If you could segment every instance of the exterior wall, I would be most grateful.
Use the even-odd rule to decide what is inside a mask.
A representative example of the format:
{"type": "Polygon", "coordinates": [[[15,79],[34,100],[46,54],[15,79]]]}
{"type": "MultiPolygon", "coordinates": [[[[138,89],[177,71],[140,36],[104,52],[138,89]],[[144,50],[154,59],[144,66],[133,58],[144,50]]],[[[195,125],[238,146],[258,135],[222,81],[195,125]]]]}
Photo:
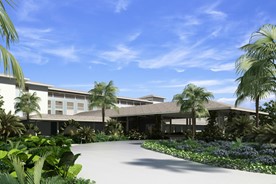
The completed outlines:
{"type": "Polygon", "coordinates": [[[40,113],[43,114],[47,114],[48,112],[48,107],[47,109],[48,103],[48,92],[46,91],[30,90],[29,91],[31,94],[35,92],[36,92],[36,94],[40,99],[39,103],[40,109],[40,113]]]}
{"type": "Polygon", "coordinates": [[[14,99],[16,98],[17,94],[16,86],[11,84],[4,84],[0,83],[0,95],[4,97],[3,98],[4,104],[2,108],[6,110],[5,111],[7,114],[10,110],[13,114],[14,112],[14,106],[15,102],[14,99]]]}

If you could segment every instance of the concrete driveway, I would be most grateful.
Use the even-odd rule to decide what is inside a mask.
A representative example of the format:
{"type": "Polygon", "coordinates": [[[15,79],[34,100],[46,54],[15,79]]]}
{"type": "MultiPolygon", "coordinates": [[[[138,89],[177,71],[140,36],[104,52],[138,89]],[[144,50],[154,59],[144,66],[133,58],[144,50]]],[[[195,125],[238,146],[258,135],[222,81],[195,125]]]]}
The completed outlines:
{"type": "Polygon", "coordinates": [[[76,162],[84,165],[79,177],[88,178],[96,181],[97,184],[149,184],[153,183],[160,184],[182,184],[186,183],[201,184],[276,184],[276,175],[261,174],[241,171],[214,167],[209,166],[176,158],[163,154],[141,148],[141,141],[124,141],[120,142],[113,142],[99,143],[76,145],[72,147],[73,153],[81,153],[81,155],[76,162]]]}

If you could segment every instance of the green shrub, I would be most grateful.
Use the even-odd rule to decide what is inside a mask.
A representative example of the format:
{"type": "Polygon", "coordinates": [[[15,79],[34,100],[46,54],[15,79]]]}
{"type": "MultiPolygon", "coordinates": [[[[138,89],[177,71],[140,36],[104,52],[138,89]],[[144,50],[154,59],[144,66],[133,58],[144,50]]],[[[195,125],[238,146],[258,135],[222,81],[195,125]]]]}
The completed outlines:
{"type": "MultiPolygon", "coordinates": [[[[168,141],[145,141],[142,146],[142,147],[181,158],[210,165],[228,168],[243,170],[254,172],[258,172],[272,174],[276,174],[276,165],[271,161],[275,161],[275,157],[270,155],[265,157],[261,155],[254,149],[245,144],[239,147],[231,146],[227,143],[227,145],[225,141],[205,143],[201,141],[197,141],[193,140],[197,143],[190,141],[187,142],[188,149],[179,149],[179,145],[184,145],[184,142],[168,141]],[[236,151],[236,155],[231,155],[230,152],[234,150],[236,151]],[[206,148],[206,144],[208,144],[208,148],[210,146],[211,149],[206,148]],[[224,144],[226,149],[224,149],[224,144]]],[[[260,151],[265,149],[268,147],[260,148],[259,152],[260,151]]],[[[230,143],[232,145],[236,143],[230,143]]]]}
{"type": "Polygon", "coordinates": [[[123,135],[124,131],[123,133],[123,127],[121,123],[116,120],[112,119],[108,120],[105,124],[105,133],[108,135],[118,136],[118,137],[122,135],[123,135]]]}

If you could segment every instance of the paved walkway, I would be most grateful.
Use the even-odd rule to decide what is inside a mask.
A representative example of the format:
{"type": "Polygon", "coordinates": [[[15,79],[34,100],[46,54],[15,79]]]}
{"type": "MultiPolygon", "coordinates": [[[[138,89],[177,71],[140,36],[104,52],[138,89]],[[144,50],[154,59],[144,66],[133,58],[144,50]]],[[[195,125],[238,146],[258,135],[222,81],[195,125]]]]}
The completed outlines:
{"type": "Polygon", "coordinates": [[[81,156],[78,158],[77,163],[81,163],[84,167],[78,177],[88,178],[96,181],[97,184],[149,184],[153,183],[160,184],[182,184],[186,183],[201,184],[276,184],[276,175],[272,175],[253,173],[221,168],[213,167],[208,166],[176,158],[163,154],[147,150],[140,147],[141,141],[125,141],[121,142],[114,142],[98,143],[78,145],[72,147],[73,153],[81,153],[81,156]]]}

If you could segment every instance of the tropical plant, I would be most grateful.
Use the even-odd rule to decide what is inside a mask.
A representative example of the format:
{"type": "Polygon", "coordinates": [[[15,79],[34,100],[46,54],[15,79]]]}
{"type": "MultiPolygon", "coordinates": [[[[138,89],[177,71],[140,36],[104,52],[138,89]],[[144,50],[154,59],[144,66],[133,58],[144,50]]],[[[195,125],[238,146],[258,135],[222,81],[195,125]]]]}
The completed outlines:
{"type": "Polygon", "coordinates": [[[216,120],[217,116],[217,113],[213,111],[210,112],[210,117],[207,119],[208,123],[204,128],[204,129],[201,134],[201,136],[200,138],[207,141],[210,141],[222,139],[224,138],[222,129],[219,126],[216,120]]]}
{"type": "Polygon", "coordinates": [[[40,97],[37,96],[35,91],[33,94],[32,94],[28,92],[23,92],[21,96],[15,98],[16,102],[14,107],[15,109],[15,113],[22,111],[26,116],[27,123],[29,123],[30,119],[30,115],[31,113],[35,113],[41,116],[40,111],[39,100],[40,102],[40,97]]]}
{"type": "Polygon", "coordinates": [[[41,134],[41,132],[38,126],[32,123],[28,124],[25,124],[26,132],[25,130],[25,135],[32,135],[32,136],[41,134]]]}
{"type": "Polygon", "coordinates": [[[117,88],[114,86],[113,81],[111,81],[107,84],[104,82],[97,83],[96,81],[94,84],[94,88],[89,91],[90,95],[89,96],[90,104],[90,108],[96,107],[100,107],[102,111],[102,121],[104,124],[105,120],[105,110],[111,108],[117,108],[116,104],[117,102],[116,91],[117,93],[117,88]]]}
{"type": "Polygon", "coordinates": [[[248,98],[255,101],[256,119],[256,125],[258,128],[259,124],[259,104],[260,100],[267,97],[270,93],[275,92],[275,82],[273,78],[274,76],[269,70],[262,65],[265,64],[260,62],[259,63],[258,58],[250,58],[245,54],[238,60],[237,61],[237,72],[238,72],[243,75],[236,80],[238,83],[238,87],[236,91],[237,98],[235,104],[235,106],[239,105],[243,101],[248,98]],[[244,67],[245,63],[248,63],[249,68],[244,67]]]}
{"type": "Polygon", "coordinates": [[[192,119],[192,127],[193,125],[192,134],[193,139],[195,137],[196,129],[196,118],[198,117],[209,116],[209,113],[205,106],[205,104],[209,102],[209,100],[213,97],[212,93],[208,92],[203,88],[201,87],[197,87],[196,85],[192,84],[188,84],[184,89],[182,93],[181,94],[177,94],[173,97],[173,101],[176,101],[177,105],[181,106],[180,107],[180,112],[187,112],[191,113],[192,119]]]}
{"type": "Polygon", "coordinates": [[[25,129],[25,127],[23,123],[21,123],[19,117],[15,116],[11,114],[11,111],[7,112],[9,113],[7,115],[4,111],[0,113],[0,134],[2,137],[4,141],[8,141],[7,140],[10,135],[16,135],[21,136],[23,133],[25,129]]]}
{"type": "Polygon", "coordinates": [[[264,115],[260,116],[260,125],[270,124],[271,125],[276,124],[276,102],[272,100],[268,101],[270,102],[266,102],[259,108],[260,110],[261,111],[269,113],[269,115],[264,115]]]}
{"type": "Polygon", "coordinates": [[[276,124],[272,125],[267,124],[265,125],[264,125],[258,129],[255,129],[255,133],[257,134],[255,138],[255,141],[262,143],[276,143],[276,124]]]}
{"type": "Polygon", "coordinates": [[[121,123],[114,119],[112,119],[108,120],[105,124],[105,131],[107,135],[119,136],[123,135],[124,131],[123,133],[123,127],[121,123]]]}
{"type": "Polygon", "coordinates": [[[232,121],[228,121],[226,125],[225,133],[228,138],[232,139],[241,138],[245,136],[246,135],[251,132],[254,125],[253,124],[253,120],[248,116],[242,115],[244,116],[239,116],[232,119],[232,121]]]}
{"type": "Polygon", "coordinates": [[[73,119],[68,120],[66,123],[65,121],[62,127],[61,125],[61,131],[62,131],[64,136],[76,136],[78,134],[78,130],[80,127],[80,126],[79,122],[78,122],[73,119]]]}
{"type": "Polygon", "coordinates": [[[260,28],[257,32],[253,33],[250,39],[249,43],[241,47],[242,50],[247,52],[239,58],[236,63],[236,67],[238,74],[239,72],[242,76],[237,79],[239,85],[236,93],[238,97],[236,104],[237,105],[247,97],[251,98],[251,100],[255,100],[256,106],[256,126],[259,126],[259,100],[266,97],[270,93],[275,93],[275,80],[276,80],[275,76],[276,66],[275,62],[276,58],[276,42],[275,44],[276,36],[276,25],[266,24],[260,28]]]}
{"type": "Polygon", "coordinates": [[[78,134],[81,139],[81,143],[83,140],[85,143],[94,142],[95,140],[95,130],[88,126],[82,126],[84,127],[80,127],[78,131],[78,134]]]}
{"type": "MultiPolygon", "coordinates": [[[[10,48],[10,44],[13,42],[18,41],[18,35],[14,26],[11,20],[6,11],[6,9],[3,0],[0,0],[0,20],[1,24],[0,29],[2,40],[5,40],[5,47],[1,45],[0,46],[0,59],[2,60],[4,68],[4,73],[10,73],[10,71],[12,71],[12,75],[16,78],[17,82],[20,87],[24,88],[24,76],[21,68],[17,60],[16,59],[8,50],[10,48]]],[[[5,2],[9,5],[13,7],[14,1],[12,0],[5,0],[5,2]]]]}

